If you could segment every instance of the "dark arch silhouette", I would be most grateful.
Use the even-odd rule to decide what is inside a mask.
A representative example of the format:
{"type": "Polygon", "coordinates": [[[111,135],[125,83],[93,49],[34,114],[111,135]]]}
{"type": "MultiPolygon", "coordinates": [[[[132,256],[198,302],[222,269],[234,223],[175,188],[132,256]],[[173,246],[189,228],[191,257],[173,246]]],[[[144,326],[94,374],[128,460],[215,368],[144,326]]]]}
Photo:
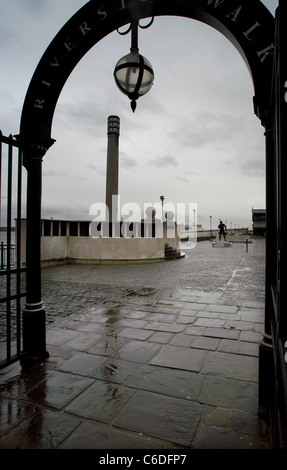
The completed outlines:
{"type": "Polygon", "coordinates": [[[62,89],[71,72],[84,55],[98,42],[114,30],[130,22],[132,18],[140,18],[165,15],[181,16],[201,21],[213,27],[225,35],[239,51],[247,65],[254,85],[254,105],[255,112],[264,125],[270,109],[271,82],[274,48],[274,18],[260,0],[103,0],[91,0],[78,11],[63,27],[50,44],[41,59],[35,71],[28,89],[22,112],[20,131],[20,136],[31,139],[37,136],[47,139],[51,138],[51,129],[55,108],[62,89]]]}

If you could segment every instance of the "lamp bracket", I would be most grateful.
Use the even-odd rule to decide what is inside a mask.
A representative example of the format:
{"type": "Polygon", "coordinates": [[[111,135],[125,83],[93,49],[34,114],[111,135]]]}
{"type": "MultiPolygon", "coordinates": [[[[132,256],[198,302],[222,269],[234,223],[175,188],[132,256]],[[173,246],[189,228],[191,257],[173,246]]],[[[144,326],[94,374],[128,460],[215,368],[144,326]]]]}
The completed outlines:
{"type": "Polygon", "coordinates": [[[117,32],[121,35],[125,35],[129,33],[131,31],[133,24],[134,24],[142,29],[146,29],[150,27],[154,21],[154,17],[152,17],[149,23],[145,25],[142,25],[138,22],[140,21],[133,20],[129,25],[128,29],[122,32],[117,27],[117,32]]]}

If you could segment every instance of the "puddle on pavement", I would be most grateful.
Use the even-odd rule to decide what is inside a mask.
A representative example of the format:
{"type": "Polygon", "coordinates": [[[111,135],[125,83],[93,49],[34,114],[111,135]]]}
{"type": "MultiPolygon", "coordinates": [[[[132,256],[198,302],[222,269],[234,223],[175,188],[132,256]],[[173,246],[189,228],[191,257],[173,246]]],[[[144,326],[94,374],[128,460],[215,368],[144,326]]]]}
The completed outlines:
{"type": "Polygon", "coordinates": [[[119,313],[119,307],[114,307],[112,308],[111,308],[105,311],[104,314],[107,315],[111,316],[116,315],[119,313]]]}
{"type": "Polygon", "coordinates": [[[119,307],[115,307],[108,309],[104,314],[104,315],[106,318],[105,323],[108,325],[112,325],[119,321],[120,320],[119,313],[119,307]]]}
{"type": "Polygon", "coordinates": [[[156,289],[152,288],[139,288],[141,289],[132,290],[127,292],[126,296],[148,296],[153,294],[156,293],[156,289]]]}
{"type": "Polygon", "coordinates": [[[109,325],[115,324],[115,323],[119,321],[119,318],[108,318],[105,323],[109,325]]]}

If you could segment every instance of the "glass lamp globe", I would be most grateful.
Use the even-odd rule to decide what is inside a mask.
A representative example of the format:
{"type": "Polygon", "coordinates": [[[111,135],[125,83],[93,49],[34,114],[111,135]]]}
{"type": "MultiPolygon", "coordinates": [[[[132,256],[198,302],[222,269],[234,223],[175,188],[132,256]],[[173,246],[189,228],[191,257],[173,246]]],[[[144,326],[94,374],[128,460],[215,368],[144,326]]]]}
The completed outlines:
{"type": "Polygon", "coordinates": [[[118,88],[132,100],[131,105],[133,112],[136,107],[136,100],[148,92],[152,88],[154,77],[154,73],[151,65],[149,61],[141,55],[135,52],[132,52],[123,57],[117,62],[114,73],[114,77],[118,88]]]}

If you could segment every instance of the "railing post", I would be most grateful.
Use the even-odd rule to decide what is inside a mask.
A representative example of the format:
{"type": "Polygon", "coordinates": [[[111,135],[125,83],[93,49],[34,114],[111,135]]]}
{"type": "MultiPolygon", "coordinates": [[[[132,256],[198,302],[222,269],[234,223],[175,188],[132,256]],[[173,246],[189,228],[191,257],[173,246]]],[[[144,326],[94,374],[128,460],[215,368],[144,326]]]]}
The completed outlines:
{"type": "Polygon", "coordinates": [[[29,139],[24,139],[24,165],[27,170],[27,216],[26,249],[26,263],[27,267],[26,278],[26,304],[22,314],[23,324],[23,350],[21,356],[21,363],[23,367],[31,366],[43,360],[49,356],[46,350],[46,327],[45,310],[42,299],[41,288],[41,204],[42,182],[42,159],[48,149],[55,142],[51,139],[40,139],[38,136],[37,140],[29,139]]]}
{"type": "Polygon", "coordinates": [[[4,268],[4,243],[2,240],[1,245],[1,253],[0,268],[2,271],[4,268]]]}

